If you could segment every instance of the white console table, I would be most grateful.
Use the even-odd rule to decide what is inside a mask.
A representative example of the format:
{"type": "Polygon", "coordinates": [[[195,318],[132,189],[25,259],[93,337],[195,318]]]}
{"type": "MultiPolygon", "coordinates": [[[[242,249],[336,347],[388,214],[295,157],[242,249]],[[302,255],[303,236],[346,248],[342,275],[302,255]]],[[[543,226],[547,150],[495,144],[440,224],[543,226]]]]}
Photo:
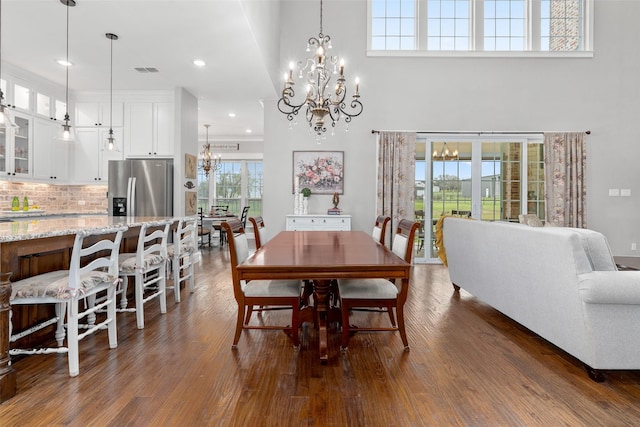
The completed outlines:
{"type": "Polygon", "coordinates": [[[318,214],[296,215],[292,214],[290,215],[286,215],[286,231],[351,231],[351,215],[328,215],[318,214]]]}

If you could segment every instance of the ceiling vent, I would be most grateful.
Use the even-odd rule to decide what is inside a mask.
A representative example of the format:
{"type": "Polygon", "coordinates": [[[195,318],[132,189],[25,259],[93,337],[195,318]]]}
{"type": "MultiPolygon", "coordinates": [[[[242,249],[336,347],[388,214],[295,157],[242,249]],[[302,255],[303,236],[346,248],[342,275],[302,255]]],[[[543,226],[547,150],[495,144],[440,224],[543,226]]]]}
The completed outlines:
{"type": "Polygon", "coordinates": [[[137,71],[141,73],[155,73],[159,72],[157,68],[153,67],[135,67],[134,69],[137,71]]]}

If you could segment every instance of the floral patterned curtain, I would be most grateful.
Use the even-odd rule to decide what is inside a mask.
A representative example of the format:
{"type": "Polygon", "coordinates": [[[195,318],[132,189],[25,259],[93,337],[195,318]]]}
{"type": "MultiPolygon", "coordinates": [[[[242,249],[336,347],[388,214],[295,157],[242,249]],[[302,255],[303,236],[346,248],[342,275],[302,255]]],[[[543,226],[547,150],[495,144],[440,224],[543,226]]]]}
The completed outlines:
{"type": "Polygon", "coordinates": [[[546,220],[556,225],[569,227],[586,228],[586,149],[583,132],[577,133],[545,133],[544,138],[545,199],[546,211],[546,220]]]}
{"type": "Polygon", "coordinates": [[[392,241],[397,225],[401,219],[414,219],[415,156],[416,133],[388,132],[379,132],[378,137],[379,148],[378,155],[377,196],[377,215],[391,216],[391,220],[387,234],[388,242],[392,241]]]}

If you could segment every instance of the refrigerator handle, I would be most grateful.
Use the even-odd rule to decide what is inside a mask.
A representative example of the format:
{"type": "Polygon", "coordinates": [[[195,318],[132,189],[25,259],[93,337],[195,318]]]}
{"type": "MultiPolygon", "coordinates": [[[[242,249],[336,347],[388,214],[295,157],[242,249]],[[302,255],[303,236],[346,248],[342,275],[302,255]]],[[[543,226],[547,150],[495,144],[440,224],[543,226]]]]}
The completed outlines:
{"type": "Polygon", "coordinates": [[[136,191],[135,192],[136,184],[136,177],[129,177],[128,182],[127,194],[128,204],[129,207],[126,214],[130,217],[136,216],[136,207],[135,203],[136,191]]]}

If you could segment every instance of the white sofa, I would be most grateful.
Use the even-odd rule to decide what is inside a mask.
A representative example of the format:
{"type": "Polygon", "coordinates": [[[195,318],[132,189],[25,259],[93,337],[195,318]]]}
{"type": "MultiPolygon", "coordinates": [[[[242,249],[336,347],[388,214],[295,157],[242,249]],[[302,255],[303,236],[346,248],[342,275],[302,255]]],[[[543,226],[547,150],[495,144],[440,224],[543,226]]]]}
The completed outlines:
{"type": "Polygon", "coordinates": [[[448,217],[443,222],[443,240],[451,280],[454,286],[462,288],[583,362],[591,378],[597,381],[605,380],[601,370],[640,369],[640,271],[618,271],[605,237],[600,233],[591,230],[555,227],[536,227],[504,222],[488,222],[448,217]]]}

